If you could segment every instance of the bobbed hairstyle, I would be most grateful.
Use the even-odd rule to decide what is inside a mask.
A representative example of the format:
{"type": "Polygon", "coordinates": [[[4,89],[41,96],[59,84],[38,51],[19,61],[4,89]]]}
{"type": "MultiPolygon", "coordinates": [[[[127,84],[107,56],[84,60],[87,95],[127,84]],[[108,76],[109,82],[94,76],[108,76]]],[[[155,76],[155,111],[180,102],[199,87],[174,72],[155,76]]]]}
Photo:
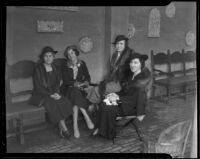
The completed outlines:
{"type": "Polygon", "coordinates": [[[67,47],[64,52],[64,57],[65,55],[66,59],[70,59],[68,57],[68,52],[69,50],[73,50],[74,51],[76,56],[80,56],[78,55],[80,54],[78,49],[76,45],[71,45],[67,47]]]}

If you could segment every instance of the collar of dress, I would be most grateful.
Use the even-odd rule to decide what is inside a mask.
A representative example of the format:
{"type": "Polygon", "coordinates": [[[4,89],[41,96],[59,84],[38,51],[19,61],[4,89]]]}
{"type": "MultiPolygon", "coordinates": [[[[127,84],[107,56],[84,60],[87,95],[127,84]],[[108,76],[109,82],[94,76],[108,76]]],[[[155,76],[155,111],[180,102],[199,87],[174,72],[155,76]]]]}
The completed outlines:
{"type": "Polygon", "coordinates": [[[69,68],[80,67],[82,63],[80,60],[79,61],[78,59],[76,64],[71,64],[73,63],[69,62],[67,64],[69,68]]]}

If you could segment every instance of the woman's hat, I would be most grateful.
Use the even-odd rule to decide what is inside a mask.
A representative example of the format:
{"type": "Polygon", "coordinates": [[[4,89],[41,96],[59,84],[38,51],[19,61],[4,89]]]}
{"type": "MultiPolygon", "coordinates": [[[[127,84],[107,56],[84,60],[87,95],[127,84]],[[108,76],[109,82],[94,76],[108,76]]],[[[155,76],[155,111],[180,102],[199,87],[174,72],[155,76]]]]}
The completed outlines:
{"type": "Polygon", "coordinates": [[[47,46],[43,48],[40,55],[39,56],[41,59],[43,57],[45,53],[50,52],[54,54],[56,54],[58,51],[53,50],[53,48],[49,46],[47,46]]]}
{"type": "Polygon", "coordinates": [[[49,52],[51,52],[55,54],[59,51],[57,51],[53,50],[53,48],[49,46],[47,46],[43,48],[42,51],[43,54],[49,52]]]}
{"type": "Polygon", "coordinates": [[[111,44],[116,44],[118,42],[123,40],[128,41],[129,40],[126,36],[122,35],[118,35],[115,39],[115,41],[111,44]]]}
{"type": "Polygon", "coordinates": [[[149,58],[148,57],[147,55],[143,55],[138,53],[133,53],[130,58],[130,61],[137,58],[141,61],[145,61],[149,58]]]}

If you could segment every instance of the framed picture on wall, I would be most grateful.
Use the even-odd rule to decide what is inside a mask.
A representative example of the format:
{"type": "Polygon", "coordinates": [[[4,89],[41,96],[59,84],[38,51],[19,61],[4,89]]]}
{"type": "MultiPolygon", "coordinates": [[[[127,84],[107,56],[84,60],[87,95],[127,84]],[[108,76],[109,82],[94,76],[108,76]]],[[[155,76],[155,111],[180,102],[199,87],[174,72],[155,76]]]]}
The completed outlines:
{"type": "Polygon", "coordinates": [[[37,31],[40,32],[63,32],[64,22],[65,21],[53,21],[41,20],[37,20],[37,31]]]}
{"type": "Polygon", "coordinates": [[[38,9],[46,9],[53,10],[68,11],[79,11],[79,7],[75,6],[26,6],[26,7],[38,9]]]}

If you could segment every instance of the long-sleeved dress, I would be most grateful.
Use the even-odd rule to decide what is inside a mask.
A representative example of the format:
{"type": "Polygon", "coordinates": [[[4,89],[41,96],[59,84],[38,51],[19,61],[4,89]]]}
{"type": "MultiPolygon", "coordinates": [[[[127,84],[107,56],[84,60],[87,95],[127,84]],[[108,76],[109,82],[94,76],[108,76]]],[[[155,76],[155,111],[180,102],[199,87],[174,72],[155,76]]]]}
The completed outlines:
{"type": "Polygon", "coordinates": [[[128,47],[126,47],[118,58],[118,52],[114,52],[111,58],[110,63],[110,70],[109,75],[108,75],[111,80],[120,80],[118,81],[123,82],[124,78],[128,78],[126,77],[127,73],[127,70],[129,70],[129,65],[128,61],[130,57],[135,51],[132,49],[128,47]]]}
{"type": "Polygon", "coordinates": [[[46,70],[44,64],[39,64],[35,69],[33,76],[33,80],[34,88],[32,96],[29,102],[29,104],[39,106],[44,106],[47,112],[48,116],[50,120],[53,124],[57,124],[60,120],[67,118],[72,114],[72,105],[68,99],[62,96],[59,100],[55,100],[49,96],[55,93],[61,94],[60,93],[60,86],[61,76],[58,68],[52,64],[52,71],[48,72],[46,70]]]}
{"type": "Polygon", "coordinates": [[[117,114],[126,115],[141,115],[145,114],[145,108],[147,97],[146,88],[147,84],[151,81],[151,72],[146,68],[145,68],[132,80],[131,78],[129,79],[127,84],[123,89],[122,91],[118,93],[121,102],[120,106],[114,106],[106,105],[106,103],[102,102],[97,113],[97,119],[96,128],[99,128],[99,134],[104,137],[111,139],[116,136],[116,126],[115,128],[116,116],[117,114]]]}
{"type": "Polygon", "coordinates": [[[74,83],[77,81],[82,83],[86,81],[90,83],[91,79],[88,69],[85,62],[81,60],[79,60],[78,63],[76,70],[76,75],[74,75],[75,73],[72,66],[71,68],[69,64],[66,60],[62,65],[61,68],[63,83],[61,87],[62,87],[62,94],[64,94],[71,102],[73,106],[76,105],[85,109],[87,109],[89,105],[89,101],[86,98],[86,93],[80,89],[76,87],[74,87],[74,83]]]}

